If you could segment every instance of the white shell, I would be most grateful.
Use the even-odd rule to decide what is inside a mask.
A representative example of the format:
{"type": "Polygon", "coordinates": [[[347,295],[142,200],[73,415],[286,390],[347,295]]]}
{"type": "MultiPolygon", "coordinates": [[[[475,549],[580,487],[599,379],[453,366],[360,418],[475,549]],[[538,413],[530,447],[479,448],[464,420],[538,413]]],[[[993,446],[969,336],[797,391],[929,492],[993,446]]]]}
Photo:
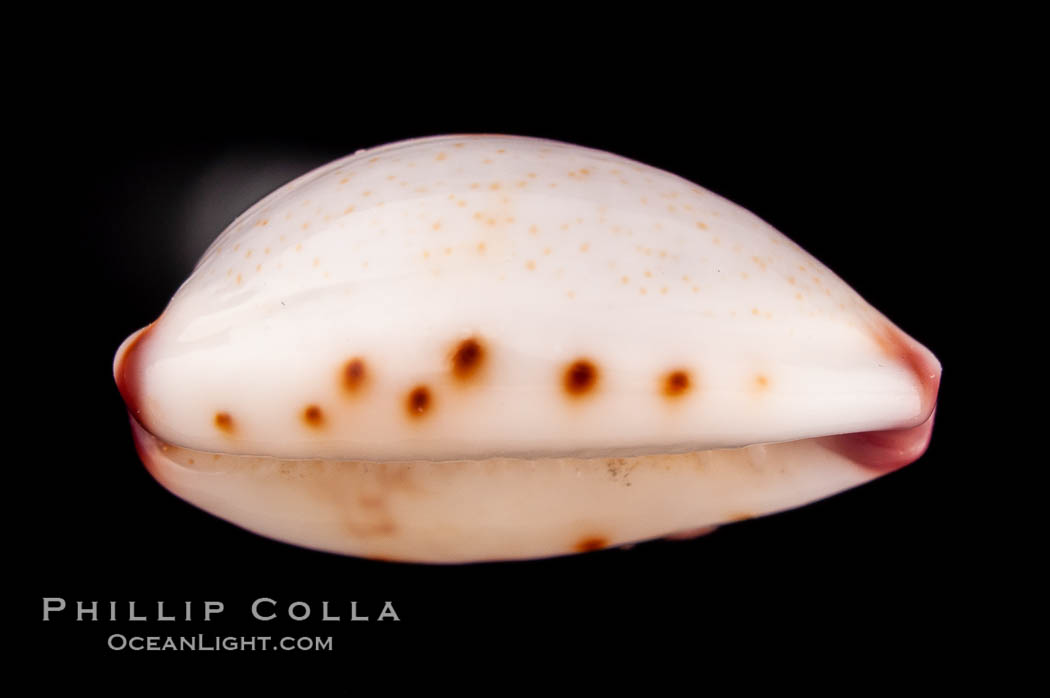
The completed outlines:
{"type": "Polygon", "coordinates": [[[607,153],[544,140],[504,136],[451,136],[410,141],[363,152],[319,168],[278,190],[241,216],[216,240],[156,323],[124,342],[114,364],[144,461],[167,488],[210,511],[265,535],[327,550],[386,558],[445,561],[543,556],[624,543],[791,507],[858,484],[920,455],[928,440],[939,366],[933,355],[902,333],[824,266],[767,224],[738,206],[677,176],[607,153]],[[593,369],[573,391],[567,389],[567,370],[581,360],[593,369]],[[455,370],[456,347],[475,341],[477,362],[455,370]],[[362,359],[365,379],[351,389],[345,380],[347,362],[362,359]],[[816,438],[840,434],[864,436],[845,445],[816,438]],[[869,458],[872,442],[897,454],[869,458]]]}

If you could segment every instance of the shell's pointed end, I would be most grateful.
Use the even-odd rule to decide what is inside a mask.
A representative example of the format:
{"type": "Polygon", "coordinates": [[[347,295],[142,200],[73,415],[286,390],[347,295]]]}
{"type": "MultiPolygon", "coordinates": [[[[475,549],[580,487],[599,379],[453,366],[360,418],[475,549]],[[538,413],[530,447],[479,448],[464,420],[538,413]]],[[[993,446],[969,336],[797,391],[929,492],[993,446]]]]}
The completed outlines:
{"type": "Polygon", "coordinates": [[[935,409],[924,422],[914,427],[898,429],[853,433],[821,438],[822,445],[865,468],[884,474],[894,471],[918,460],[926,451],[931,440],[935,409]]]}
{"type": "Polygon", "coordinates": [[[942,373],[942,365],[931,351],[891,323],[887,322],[874,330],[875,339],[888,356],[907,367],[914,375],[920,399],[920,410],[913,423],[902,428],[837,435],[821,438],[819,442],[827,448],[880,475],[894,471],[918,460],[927,450],[931,440],[937,399],[942,373]]]}
{"type": "Polygon", "coordinates": [[[942,366],[934,354],[927,348],[891,323],[887,322],[873,331],[875,339],[886,355],[907,367],[913,374],[917,383],[921,402],[920,417],[916,424],[924,423],[931,416],[936,404],[942,373],[942,366]]]}
{"type": "Polygon", "coordinates": [[[114,358],[113,368],[114,378],[118,389],[128,409],[129,414],[135,419],[141,422],[141,359],[143,347],[155,322],[129,335],[119,347],[114,358]]]}

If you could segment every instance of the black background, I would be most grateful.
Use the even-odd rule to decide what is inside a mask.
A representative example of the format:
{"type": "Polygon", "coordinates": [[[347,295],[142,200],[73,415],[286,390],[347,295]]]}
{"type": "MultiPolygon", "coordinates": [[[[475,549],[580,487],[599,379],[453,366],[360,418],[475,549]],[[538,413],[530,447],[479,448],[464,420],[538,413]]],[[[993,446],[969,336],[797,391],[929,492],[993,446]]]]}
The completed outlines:
{"type": "Polygon", "coordinates": [[[629,647],[660,645],[684,631],[693,647],[787,636],[785,647],[817,638],[865,653],[967,632],[978,609],[960,610],[961,587],[987,555],[978,526],[959,536],[965,505],[958,494],[973,481],[976,454],[961,448],[962,315],[950,263],[960,230],[949,214],[966,195],[954,180],[961,167],[959,113],[939,57],[920,55],[892,61],[884,54],[787,64],[772,58],[754,67],[734,63],[699,69],[676,54],[648,65],[603,63],[593,54],[558,64],[430,66],[424,57],[390,76],[351,68],[342,77],[315,84],[298,71],[262,76],[251,62],[130,68],[128,59],[65,66],[62,83],[46,88],[38,125],[25,137],[34,152],[34,193],[49,196],[23,200],[48,247],[18,271],[30,278],[31,303],[46,326],[20,379],[31,383],[27,428],[31,515],[18,533],[28,589],[18,608],[38,634],[31,650],[53,657],[114,657],[104,646],[109,633],[278,635],[286,633],[335,636],[335,654],[361,662],[413,648],[441,654],[453,636],[491,647],[541,635],[546,647],[604,646],[612,661],[629,647]],[[453,132],[507,133],[552,138],[619,153],[686,177],[754,211],[813,254],[942,360],[944,375],[931,448],[919,462],[868,485],[794,511],[732,525],[706,537],[541,561],[453,566],[427,566],[373,562],[299,549],[252,535],[183,503],[156,484],[138,461],[111,371],[112,356],[125,336],[156,318],[206,245],[243,207],[292,176],[359,149],[411,137],[453,132]],[[40,623],[41,598],[93,601],[136,601],[152,615],[157,602],[224,601],[222,619],[209,623],[72,623],[70,611],[56,622],[40,623]],[[258,623],[249,616],[249,603],[260,596],[311,603],[317,616],[325,599],[346,618],[350,599],[367,610],[393,600],[401,623],[258,623]],[[187,230],[188,221],[211,220],[210,230],[187,230]]]}

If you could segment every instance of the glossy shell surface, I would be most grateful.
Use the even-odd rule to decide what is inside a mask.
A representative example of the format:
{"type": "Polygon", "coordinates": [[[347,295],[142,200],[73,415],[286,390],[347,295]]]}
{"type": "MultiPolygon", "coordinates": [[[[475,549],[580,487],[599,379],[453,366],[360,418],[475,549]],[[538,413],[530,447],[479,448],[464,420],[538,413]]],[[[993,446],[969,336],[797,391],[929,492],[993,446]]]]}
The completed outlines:
{"type": "Polygon", "coordinates": [[[213,244],[156,322],[125,340],[113,365],[144,463],[177,495],[253,531],[303,545],[355,555],[436,562],[537,557],[605,547],[714,525],[802,504],[866,481],[917,458],[928,444],[940,367],[931,353],[902,332],[807,252],[748,211],[682,178],[609,153],[544,140],[506,136],[448,136],[396,143],[338,160],[291,182],[239,217],[213,244]]]}

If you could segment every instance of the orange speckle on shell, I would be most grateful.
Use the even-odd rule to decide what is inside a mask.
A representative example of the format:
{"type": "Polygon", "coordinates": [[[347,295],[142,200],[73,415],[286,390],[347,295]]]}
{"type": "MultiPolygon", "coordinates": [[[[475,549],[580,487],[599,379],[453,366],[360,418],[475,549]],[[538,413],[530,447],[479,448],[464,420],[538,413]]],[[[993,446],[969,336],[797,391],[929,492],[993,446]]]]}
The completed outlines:
{"type": "Polygon", "coordinates": [[[354,357],[345,363],[341,371],[342,379],[342,384],[344,388],[351,392],[357,392],[363,388],[367,379],[367,369],[364,359],[360,357],[354,357]]]}
{"type": "Polygon", "coordinates": [[[563,385],[566,392],[572,397],[581,397],[593,391],[597,386],[599,379],[599,371],[592,361],[585,358],[579,358],[570,364],[566,369],[563,376],[563,385]]]}
{"type": "Polygon", "coordinates": [[[669,398],[675,398],[683,396],[691,389],[693,381],[691,379],[689,372],[684,369],[675,369],[665,375],[662,382],[662,390],[664,395],[669,398]]]}
{"type": "Polygon", "coordinates": [[[231,435],[234,431],[234,421],[231,415],[226,412],[217,412],[214,417],[214,424],[219,430],[231,435]]]}
{"type": "Polygon", "coordinates": [[[600,536],[590,536],[580,540],[575,544],[574,549],[577,552],[588,552],[600,550],[609,547],[609,540],[600,536]]]}
{"type": "Polygon", "coordinates": [[[455,378],[462,380],[468,380],[477,376],[485,361],[486,350],[478,337],[470,337],[458,343],[451,355],[450,360],[451,369],[455,378]]]}
{"type": "Polygon", "coordinates": [[[318,428],[324,425],[324,416],[323,412],[319,406],[315,404],[311,404],[304,408],[302,415],[303,420],[309,427],[318,428]]]}
{"type": "Polygon", "coordinates": [[[419,418],[425,415],[432,406],[432,399],[430,391],[425,385],[419,385],[411,390],[406,399],[406,411],[411,418],[419,418]]]}

